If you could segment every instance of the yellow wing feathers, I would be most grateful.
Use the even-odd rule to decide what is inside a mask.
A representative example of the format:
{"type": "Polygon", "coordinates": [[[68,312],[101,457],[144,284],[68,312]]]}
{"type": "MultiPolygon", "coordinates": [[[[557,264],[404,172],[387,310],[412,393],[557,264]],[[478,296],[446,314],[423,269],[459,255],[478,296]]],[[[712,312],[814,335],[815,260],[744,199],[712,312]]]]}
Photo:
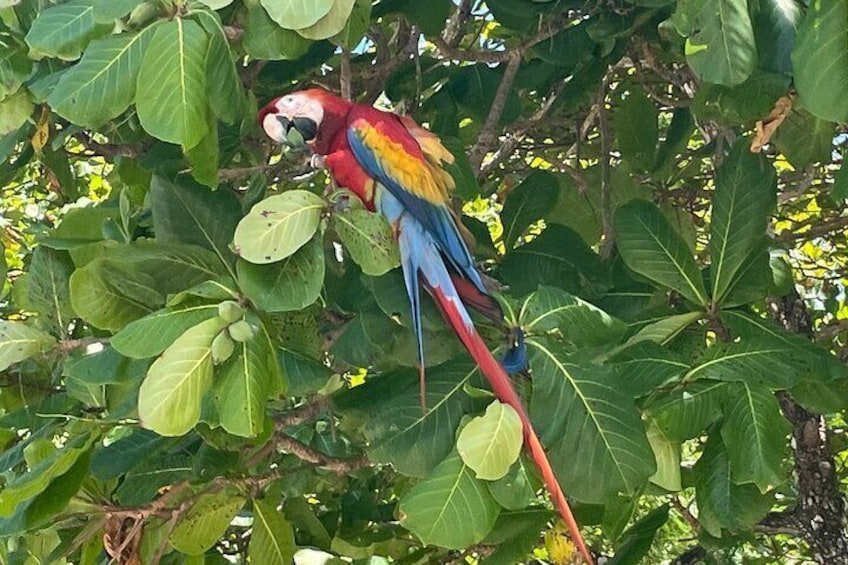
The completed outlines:
{"type": "Polygon", "coordinates": [[[357,124],[358,134],[363,143],[371,149],[386,173],[409,192],[434,204],[442,204],[448,201],[450,193],[455,187],[454,178],[443,168],[442,163],[453,163],[454,157],[441,143],[437,136],[413,123],[414,128],[409,127],[411,120],[404,119],[403,124],[420,148],[424,158],[423,160],[409,152],[402,143],[394,141],[371,124],[357,124]]]}

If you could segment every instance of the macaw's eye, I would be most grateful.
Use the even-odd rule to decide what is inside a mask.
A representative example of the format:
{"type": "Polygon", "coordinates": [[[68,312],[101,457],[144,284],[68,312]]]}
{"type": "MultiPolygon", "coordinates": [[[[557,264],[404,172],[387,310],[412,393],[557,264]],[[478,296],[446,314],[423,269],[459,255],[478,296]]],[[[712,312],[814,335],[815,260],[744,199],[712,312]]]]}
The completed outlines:
{"type": "Polygon", "coordinates": [[[292,124],[301,134],[306,141],[311,141],[317,136],[317,124],[313,119],[301,117],[297,117],[292,120],[292,124]]]}

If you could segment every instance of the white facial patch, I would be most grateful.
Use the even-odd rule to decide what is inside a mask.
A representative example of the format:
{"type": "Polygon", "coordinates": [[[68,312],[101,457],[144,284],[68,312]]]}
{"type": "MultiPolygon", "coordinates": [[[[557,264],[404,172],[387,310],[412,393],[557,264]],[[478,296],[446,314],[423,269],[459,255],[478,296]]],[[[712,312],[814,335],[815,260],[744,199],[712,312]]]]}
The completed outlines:
{"type": "Polygon", "coordinates": [[[286,134],[281,123],[277,118],[275,114],[267,114],[263,119],[263,123],[262,125],[265,132],[271,139],[278,143],[282,143],[285,140],[286,134]]]}

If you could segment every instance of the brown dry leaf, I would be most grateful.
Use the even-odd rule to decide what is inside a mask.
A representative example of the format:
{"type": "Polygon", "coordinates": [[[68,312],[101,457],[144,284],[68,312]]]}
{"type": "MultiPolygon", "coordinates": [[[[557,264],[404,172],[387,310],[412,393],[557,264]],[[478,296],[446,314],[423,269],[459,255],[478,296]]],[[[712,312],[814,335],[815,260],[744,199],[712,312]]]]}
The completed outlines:
{"type": "Polygon", "coordinates": [[[49,118],[50,116],[50,112],[47,106],[42,106],[42,111],[34,133],[31,139],[32,146],[35,152],[40,154],[48,142],[49,141],[50,125],[49,118]]]}
{"type": "Polygon", "coordinates": [[[767,144],[778,128],[788,115],[792,108],[793,97],[789,96],[781,96],[775,103],[774,107],[771,111],[766,119],[757,121],[755,135],[751,142],[750,151],[753,153],[759,153],[765,144],[767,144]]]}
{"type": "Polygon", "coordinates": [[[126,519],[116,515],[109,515],[104,527],[103,542],[104,549],[110,558],[110,562],[119,565],[141,565],[139,553],[139,547],[143,531],[142,523],[133,519],[126,519]]]}

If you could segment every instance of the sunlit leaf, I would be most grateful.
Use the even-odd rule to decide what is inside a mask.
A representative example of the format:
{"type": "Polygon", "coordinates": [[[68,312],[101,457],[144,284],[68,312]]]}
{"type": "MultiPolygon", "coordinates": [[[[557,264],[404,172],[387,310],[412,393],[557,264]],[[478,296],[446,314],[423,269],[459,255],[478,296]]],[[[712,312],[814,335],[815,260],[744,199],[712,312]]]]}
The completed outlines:
{"type": "Polygon", "coordinates": [[[491,481],[500,479],[506,475],[512,465],[518,458],[523,441],[522,424],[518,413],[511,407],[498,401],[493,401],[488,407],[484,415],[472,419],[462,430],[457,439],[457,450],[464,463],[473,470],[478,478],[491,481]]]}

